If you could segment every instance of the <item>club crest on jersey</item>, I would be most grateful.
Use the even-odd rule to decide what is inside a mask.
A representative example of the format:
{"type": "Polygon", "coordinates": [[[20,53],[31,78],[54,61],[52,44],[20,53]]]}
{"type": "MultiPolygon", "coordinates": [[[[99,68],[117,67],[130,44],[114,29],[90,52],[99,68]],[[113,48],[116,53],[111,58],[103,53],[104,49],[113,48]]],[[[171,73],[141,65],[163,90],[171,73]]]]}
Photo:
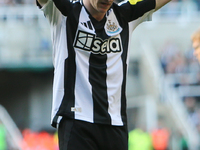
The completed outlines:
{"type": "Polygon", "coordinates": [[[90,51],[97,54],[105,54],[113,52],[114,53],[121,52],[121,48],[120,39],[118,38],[111,38],[104,40],[95,37],[95,34],[92,34],[87,32],[81,31],[79,30],[76,37],[74,44],[74,47],[77,48],[87,51],[90,51]]]}
{"type": "Polygon", "coordinates": [[[114,32],[120,29],[118,27],[113,21],[111,24],[111,20],[108,20],[108,24],[105,25],[108,27],[106,27],[109,32],[114,32]]]}
{"type": "Polygon", "coordinates": [[[113,22],[110,21],[112,20],[108,20],[105,27],[106,29],[106,33],[111,36],[114,34],[119,34],[121,32],[121,28],[117,23],[113,22]]]}

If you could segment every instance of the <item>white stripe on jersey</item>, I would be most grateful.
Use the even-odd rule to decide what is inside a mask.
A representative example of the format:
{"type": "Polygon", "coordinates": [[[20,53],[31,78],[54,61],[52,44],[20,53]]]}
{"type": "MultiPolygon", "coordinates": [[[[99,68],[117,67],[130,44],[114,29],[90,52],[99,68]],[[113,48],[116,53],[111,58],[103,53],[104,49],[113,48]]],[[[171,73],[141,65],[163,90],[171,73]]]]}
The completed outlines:
{"type": "Polygon", "coordinates": [[[76,64],[77,70],[76,74],[75,93],[75,108],[79,109],[77,110],[79,111],[75,111],[75,119],[84,120],[89,122],[93,122],[93,102],[91,86],[89,83],[89,77],[88,79],[89,73],[89,57],[90,53],[84,51],[78,50],[76,52],[76,64]],[[84,75],[83,73],[84,71],[84,75]]]}
{"type": "MultiPolygon", "coordinates": [[[[117,55],[116,53],[111,53],[107,55],[108,59],[107,60],[107,74],[109,74],[108,78],[107,76],[108,97],[108,101],[109,105],[108,112],[110,114],[111,118],[111,124],[114,125],[123,125],[123,123],[121,119],[121,87],[123,79],[123,74],[120,72],[123,72],[123,66],[121,58],[121,54],[117,55]],[[116,73],[116,69],[118,70],[116,73]],[[119,88],[116,88],[117,87],[119,88]]],[[[121,37],[119,36],[118,36],[119,38],[121,37]]],[[[122,52],[123,51],[119,52],[122,53],[122,52]]]]}
{"type": "MultiPolygon", "coordinates": [[[[75,87],[75,107],[77,110],[78,111],[74,111],[75,115],[75,119],[88,121],[89,122],[93,122],[93,106],[92,89],[91,85],[89,83],[89,61],[90,53],[87,52],[79,49],[75,49],[76,57],[76,67],[77,67],[75,87]]],[[[82,7],[79,19],[79,25],[77,30],[78,32],[78,30],[91,32],[91,30],[87,28],[82,24],[80,23],[85,23],[88,21],[89,21],[88,15],[85,10],[84,7],[82,7]]],[[[92,34],[94,34],[94,32],[92,29],[92,34]]]]}

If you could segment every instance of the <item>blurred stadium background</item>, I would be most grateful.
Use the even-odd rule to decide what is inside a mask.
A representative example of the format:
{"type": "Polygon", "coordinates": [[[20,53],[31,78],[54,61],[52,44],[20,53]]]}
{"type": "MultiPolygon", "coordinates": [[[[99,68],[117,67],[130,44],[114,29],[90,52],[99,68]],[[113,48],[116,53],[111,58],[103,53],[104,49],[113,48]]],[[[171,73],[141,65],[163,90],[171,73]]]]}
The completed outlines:
{"type": "MultiPolygon", "coordinates": [[[[200,27],[200,0],[173,0],[167,5],[155,13],[154,13],[152,22],[146,22],[139,26],[133,34],[132,47],[130,54],[130,61],[127,85],[128,127],[130,133],[136,133],[140,145],[145,145],[145,140],[142,140],[142,135],[148,135],[150,138],[150,145],[156,150],[164,150],[166,146],[170,150],[200,150],[200,65],[194,57],[190,39],[191,34],[200,27]]],[[[58,149],[56,131],[50,125],[53,71],[51,42],[49,26],[43,14],[35,5],[35,1],[25,0],[0,0],[0,150],[54,150],[58,149]]],[[[136,147],[130,150],[136,150],[136,147]]]]}

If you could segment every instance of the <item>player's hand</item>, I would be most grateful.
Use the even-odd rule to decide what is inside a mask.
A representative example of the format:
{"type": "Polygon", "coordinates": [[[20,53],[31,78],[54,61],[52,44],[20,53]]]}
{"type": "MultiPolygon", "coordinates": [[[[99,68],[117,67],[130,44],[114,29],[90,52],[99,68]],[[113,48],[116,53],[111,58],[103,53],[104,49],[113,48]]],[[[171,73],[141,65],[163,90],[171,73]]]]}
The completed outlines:
{"type": "Polygon", "coordinates": [[[199,49],[195,49],[193,55],[194,53],[194,55],[198,60],[200,63],[200,47],[199,49]]]}

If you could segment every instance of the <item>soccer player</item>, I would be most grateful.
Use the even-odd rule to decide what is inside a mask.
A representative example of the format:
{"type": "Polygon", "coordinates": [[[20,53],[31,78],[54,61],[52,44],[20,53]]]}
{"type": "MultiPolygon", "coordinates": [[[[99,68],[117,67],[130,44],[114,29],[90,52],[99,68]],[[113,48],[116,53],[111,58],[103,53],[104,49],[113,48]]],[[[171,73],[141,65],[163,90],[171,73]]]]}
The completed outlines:
{"type": "Polygon", "coordinates": [[[160,8],[171,0],[134,0],[124,1],[118,5],[112,0],[82,0],[78,1],[62,0],[38,0],[37,3],[44,13],[45,17],[49,21],[50,25],[53,44],[53,62],[55,70],[54,74],[53,93],[52,116],[52,126],[58,128],[59,146],[60,150],[128,150],[128,138],[126,108],[126,94],[125,92],[129,50],[130,46],[131,35],[136,26],[145,21],[151,19],[151,14],[160,8]]]}
{"type": "Polygon", "coordinates": [[[198,60],[200,63],[200,27],[198,30],[194,32],[191,38],[192,40],[192,45],[194,49],[194,54],[195,56],[198,60]]]}

